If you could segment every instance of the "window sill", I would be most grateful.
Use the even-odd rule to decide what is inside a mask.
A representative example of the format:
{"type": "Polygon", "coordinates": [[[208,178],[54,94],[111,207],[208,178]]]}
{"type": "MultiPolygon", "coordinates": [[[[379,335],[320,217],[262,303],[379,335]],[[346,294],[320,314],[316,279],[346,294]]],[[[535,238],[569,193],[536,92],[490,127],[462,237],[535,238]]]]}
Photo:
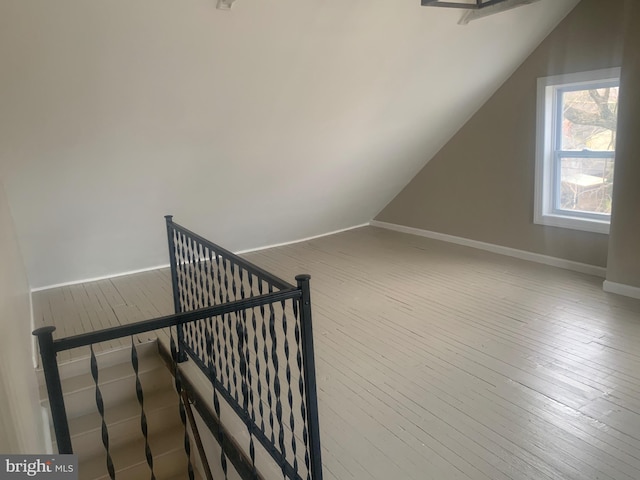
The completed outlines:
{"type": "Polygon", "coordinates": [[[536,215],[534,219],[535,224],[558,227],[604,234],[609,234],[610,222],[586,219],[582,219],[568,216],[546,214],[544,215],[536,215]]]}

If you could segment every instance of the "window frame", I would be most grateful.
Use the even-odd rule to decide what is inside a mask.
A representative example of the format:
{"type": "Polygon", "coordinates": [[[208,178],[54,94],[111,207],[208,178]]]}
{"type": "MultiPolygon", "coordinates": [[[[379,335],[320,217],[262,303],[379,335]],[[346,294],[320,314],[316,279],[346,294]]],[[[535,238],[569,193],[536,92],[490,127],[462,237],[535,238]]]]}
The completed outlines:
{"type": "Polygon", "coordinates": [[[620,67],[592,71],[538,78],[537,83],[537,109],[534,223],[544,225],[609,234],[610,215],[597,213],[568,211],[558,208],[559,174],[562,158],[615,158],[615,151],[596,151],[590,150],[574,151],[561,149],[562,127],[562,115],[560,97],[564,92],[583,90],[595,87],[602,88],[619,86],[620,67]]]}

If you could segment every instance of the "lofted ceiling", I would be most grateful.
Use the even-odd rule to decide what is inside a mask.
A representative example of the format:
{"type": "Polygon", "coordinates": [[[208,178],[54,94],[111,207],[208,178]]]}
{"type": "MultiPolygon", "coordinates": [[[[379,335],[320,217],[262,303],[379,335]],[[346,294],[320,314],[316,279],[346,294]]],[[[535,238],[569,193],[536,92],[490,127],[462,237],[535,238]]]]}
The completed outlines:
{"type": "Polygon", "coordinates": [[[545,0],[459,27],[460,10],[421,7],[419,0],[238,0],[230,11],[216,9],[216,0],[3,0],[0,4],[0,168],[32,288],[142,269],[168,263],[162,214],[173,213],[177,221],[236,251],[312,236],[368,222],[381,210],[485,101],[574,6],[579,0],[545,0]]]}

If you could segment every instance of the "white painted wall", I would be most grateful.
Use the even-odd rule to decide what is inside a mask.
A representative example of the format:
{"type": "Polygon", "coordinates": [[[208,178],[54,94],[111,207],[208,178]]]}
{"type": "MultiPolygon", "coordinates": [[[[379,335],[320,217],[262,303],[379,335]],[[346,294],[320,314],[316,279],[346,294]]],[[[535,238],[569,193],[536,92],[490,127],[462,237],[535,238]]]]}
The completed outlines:
{"type": "Polygon", "coordinates": [[[302,238],[362,223],[374,217],[526,57],[578,0],[546,0],[462,27],[456,24],[460,11],[419,7],[419,0],[238,0],[231,11],[215,10],[215,0],[1,0],[0,13],[0,164],[32,288],[149,267],[167,262],[162,214],[173,213],[177,221],[232,249],[240,250],[302,238]]]}
{"type": "Polygon", "coordinates": [[[0,452],[5,454],[12,453],[46,453],[46,446],[35,373],[31,353],[32,336],[30,298],[29,286],[1,178],[0,179],[0,414],[0,452]]]}

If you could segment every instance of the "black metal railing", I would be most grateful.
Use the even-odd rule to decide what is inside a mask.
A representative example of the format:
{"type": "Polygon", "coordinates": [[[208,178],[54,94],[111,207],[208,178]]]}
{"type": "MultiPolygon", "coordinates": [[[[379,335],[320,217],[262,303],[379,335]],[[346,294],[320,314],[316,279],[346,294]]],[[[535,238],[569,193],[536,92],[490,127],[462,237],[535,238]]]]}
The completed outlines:
{"type": "Polygon", "coordinates": [[[166,216],[166,221],[171,265],[175,311],[182,313],[219,305],[266,297],[274,300],[247,308],[240,308],[222,315],[212,316],[182,325],[178,334],[180,356],[188,355],[214,385],[214,408],[220,416],[218,393],[246,425],[250,437],[249,456],[255,466],[255,438],[278,464],[286,478],[321,478],[319,435],[309,288],[309,275],[296,276],[296,287],[172,221],[172,216],[166,216]]]}
{"type": "MultiPolygon", "coordinates": [[[[209,399],[209,414],[199,410],[221,447],[220,463],[226,479],[228,459],[237,467],[237,458],[247,455],[251,477],[260,477],[256,467],[256,445],[260,445],[280,467],[285,478],[295,479],[322,480],[322,475],[309,284],[309,275],[298,275],[294,286],[173,222],[170,215],[166,219],[175,310],[176,314],[60,339],[53,339],[54,327],[44,327],[33,332],[38,336],[42,362],[59,453],[73,453],[56,355],[62,351],[138,334],[172,327],[171,346],[177,393],[191,387],[191,381],[180,374],[179,363],[191,359],[212,384],[213,398],[209,399]],[[221,412],[230,410],[244,425],[249,438],[248,445],[237,447],[247,452],[230,451],[229,445],[239,445],[227,436],[237,433],[225,430],[221,412]],[[221,403],[229,407],[222,410],[221,403]]],[[[94,353],[91,347],[91,368],[96,390],[96,406],[102,418],[102,436],[109,475],[114,478],[109,449],[109,439],[94,353]]],[[[141,409],[141,427],[145,440],[145,456],[153,479],[153,456],[148,444],[143,390],[138,377],[135,344],[132,350],[132,364],[136,374],[136,393],[141,409]]],[[[180,414],[185,430],[185,452],[191,454],[186,420],[189,406],[180,397],[180,414]]],[[[189,462],[189,478],[193,478],[192,466],[189,462]]]]}

